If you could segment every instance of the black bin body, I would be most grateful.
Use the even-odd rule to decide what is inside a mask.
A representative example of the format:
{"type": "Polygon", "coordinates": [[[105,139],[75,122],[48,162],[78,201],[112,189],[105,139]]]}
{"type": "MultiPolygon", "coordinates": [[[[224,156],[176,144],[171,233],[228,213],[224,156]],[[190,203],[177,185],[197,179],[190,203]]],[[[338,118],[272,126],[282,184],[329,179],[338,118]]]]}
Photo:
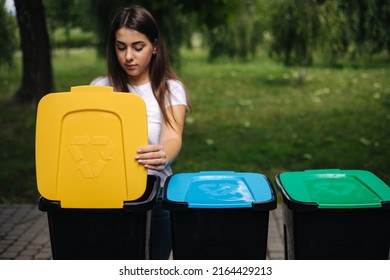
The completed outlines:
{"type": "Polygon", "coordinates": [[[160,185],[160,179],[156,176],[148,175],[146,190],[142,197],[134,201],[124,202],[123,209],[65,209],[61,208],[60,202],[47,200],[41,196],[39,203],[39,210],[47,212],[49,227],[53,259],[67,259],[71,260],[84,259],[92,260],[105,259],[112,259],[116,260],[125,259],[145,259],[146,255],[146,234],[148,225],[147,213],[153,206],[155,202],[158,189],[160,185]]]}
{"type": "Polygon", "coordinates": [[[163,194],[163,206],[171,212],[171,220],[173,251],[173,258],[185,260],[198,259],[198,260],[217,259],[223,260],[234,259],[248,260],[253,259],[266,259],[269,215],[269,211],[276,208],[276,201],[273,189],[267,178],[261,174],[251,173],[240,173],[224,171],[210,171],[206,172],[176,174],[167,179],[163,194]]]}
{"type": "Polygon", "coordinates": [[[341,170],[311,170],[298,173],[290,172],[277,175],[276,180],[283,197],[283,214],[285,259],[325,260],[352,260],[389,259],[390,241],[390,203],[380,200],[387,195],[390,188],[371,173],[353,170],[349,171],[341,170]],[[307,188],[310,184],[301,183],[307,180],[315,180],[320,178],[316,187],[309,190],[309,195],[314,201],[303,201],[304,194],[296,189],[307,188]],[[364,190],[368,185],[368,194],[364,190]],[[299,181],[299,176],[304,179],[299,181]]]}
{"type": "Polygon", "coordinates": [[[190,260],[190,259],[205,260],[209,259],[218,260],[227,260],[232,259],[243,260],[266,259],[269,215],[269,211],[258,211],[250,209],[189,209],[181,211],[172,210],[171,214],[173,246],[173,255],[174,259],[190,260]]]}
{"type": "Polygon", "coordinates": [[[291,210],[284,204],[283,209],[284,224],[285,254],[285,259],[304,259],[327,260],[348,259],[352,260],[359,259],[389,259],[389,253],[390,213],[381,209],[318,210],[313,212],[291,210]]]}

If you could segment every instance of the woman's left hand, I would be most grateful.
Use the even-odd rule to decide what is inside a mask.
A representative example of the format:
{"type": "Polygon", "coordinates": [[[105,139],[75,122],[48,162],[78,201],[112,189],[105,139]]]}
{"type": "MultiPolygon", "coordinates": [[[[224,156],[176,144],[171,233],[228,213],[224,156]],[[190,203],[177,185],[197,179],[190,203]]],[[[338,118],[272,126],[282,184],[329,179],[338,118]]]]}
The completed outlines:
{"type": "Polygon", "coordinates": [[[167,156],[163,145],[157,144],[153,144],[155,145],[150,145],[143,147],[137,151],[137,156],[135,156],[135,158],[138,162],[140,164],[144,165],[145,167],[146,168],[154,170],[160,170],[164,169],[167,163],[167,156]]]}

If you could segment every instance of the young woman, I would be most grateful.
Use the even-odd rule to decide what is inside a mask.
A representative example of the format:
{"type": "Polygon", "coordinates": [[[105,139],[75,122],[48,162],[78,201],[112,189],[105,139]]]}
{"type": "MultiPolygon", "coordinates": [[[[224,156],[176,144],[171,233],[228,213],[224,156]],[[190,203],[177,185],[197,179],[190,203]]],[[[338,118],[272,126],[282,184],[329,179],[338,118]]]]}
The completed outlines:
{"type": "MultiPolygon", "coordinates": [[[[184,86],[171,67],[156,21],[147,10],[139,6],[134,7],[121,9],[114,18],[111,25],[107,50],[108,76],[95,79],[91,84],[96,85],[112,86],[116,91],[125,92],[130,92],[138,94],[144,99],[147,108],[148,130],[148,145],[134,152],[137,161],[148,169],[148,173],[161,177],[161,186],[163,186],[166,178],[172,174],[170,165],[178,155],[182,146],[182,135],[185,122],[186,112],[189,106],[187,93],[184,86]]],[[[152,211],[150,249],[150,259],[168,259],[171,251],[171,242],[169,212],[163,209],[161,205],[161,189],[158,202],[152,211]]]]}

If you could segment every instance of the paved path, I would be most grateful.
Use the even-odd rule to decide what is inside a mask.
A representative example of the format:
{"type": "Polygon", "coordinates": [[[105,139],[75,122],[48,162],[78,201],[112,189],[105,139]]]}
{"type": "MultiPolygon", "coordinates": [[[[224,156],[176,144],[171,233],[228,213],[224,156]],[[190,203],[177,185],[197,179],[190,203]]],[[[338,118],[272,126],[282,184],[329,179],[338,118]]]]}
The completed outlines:
{"type": "MultiPolygon", "coordinates": [[[[47,213],[42,212],[38,210],[37,205],[26,204],[10,205],[0,204],[0,259],[13,259],[26,260],[35,259],[46,260],[52,258],[50,241],[47,217],[47,213]]],[[[280,205],[276,210],[270,211],[270,218],[269,223],[267,259],[284,259],[283,245],[282,214],[280,205]]]]}

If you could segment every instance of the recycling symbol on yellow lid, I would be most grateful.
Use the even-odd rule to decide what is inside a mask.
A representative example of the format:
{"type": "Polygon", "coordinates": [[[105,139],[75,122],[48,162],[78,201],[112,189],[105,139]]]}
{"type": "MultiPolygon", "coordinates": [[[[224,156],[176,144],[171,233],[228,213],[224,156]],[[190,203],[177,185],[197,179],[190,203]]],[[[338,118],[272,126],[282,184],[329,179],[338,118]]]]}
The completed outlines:
{"type": "Polygon", "coordinates": [[[89,136],[87,132],[85,135],[78,136],[74,136],[70,144],[68,149],[74,161],[78,164],[78,168],[82,174],[86,178],[93,178],[97,177],[101,175],[108,161],[112,160],[115,149],[115,146],[111,140],[108,136],[89,136]],[[89,148],[91,147],[95,149],[99,155],[97,160],[89,160],[83,152],[83,148],[89,148]]]}

